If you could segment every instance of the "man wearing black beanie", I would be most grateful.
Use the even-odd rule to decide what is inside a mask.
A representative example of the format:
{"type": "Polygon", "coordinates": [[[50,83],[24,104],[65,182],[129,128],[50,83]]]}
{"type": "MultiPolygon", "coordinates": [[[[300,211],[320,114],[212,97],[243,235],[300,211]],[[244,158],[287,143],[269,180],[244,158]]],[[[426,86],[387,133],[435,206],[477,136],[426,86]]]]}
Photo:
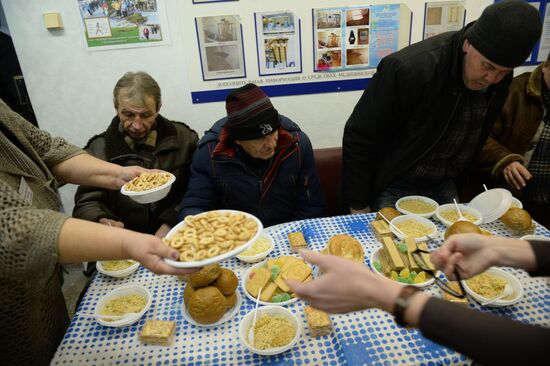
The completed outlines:
{"type": "Polygon", "coordinates": [[[444,33],[409,46],[382,59],[374,75],[346,124],[343,141],[343,193],[352,212],[366,212],[394,205],[398,198],[409,195],[422,195],[430,197],[441,203],[448,203],[458,196],[458,187],[463,182],[486,140],[506,98],[513,68],[522,64],[530,54],[543,29],[537,9],[523,0],[498,2],[486,8],[479,19],[459,31],[444,33]]]}

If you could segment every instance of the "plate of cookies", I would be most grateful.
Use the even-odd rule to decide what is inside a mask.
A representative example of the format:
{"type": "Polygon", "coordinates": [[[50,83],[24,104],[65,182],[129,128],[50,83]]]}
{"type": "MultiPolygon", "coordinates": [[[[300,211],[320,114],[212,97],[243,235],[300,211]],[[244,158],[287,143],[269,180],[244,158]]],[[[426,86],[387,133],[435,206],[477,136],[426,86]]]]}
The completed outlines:
{"type": "Polygon", "coordinates": [[[290,279],[303,282],[310,282],[313,278],[312,268],[300,257],[294,256],[282,256],[277,258],[271,259],[257,264],[253,266],[246,272],[242,282],[243,291],[248,298],[255,302],[261,288],[259,303],[263,305],[279,305],[283,306],[297,301],[298,299],[286,283],[285,279],[290,279]]]}
{"type": "Polygon", "coordinates": [[[226,268],[222,268],[217,264],[211,264],[192,274],[187,277],[187,283],[184,290],[184,301],[182,307],[182,314],[186,321],[196,326],[203,327],[215,327],[229,320],[235,316],[241,307],[242,301],[242,297],[237,289],[238,285],[238,279],[234,272],[226,268]]]}
{"type": "Polygon", "coordinates": [[[137,177],[122,186],[120,192],[138,203],[144,204],[156,202],[166,197],[170,191],[172,184],[175,182],[176,178],[173,174],[163,171],[151,171],[142,173],[137,177]]]}
{"type": "Polygon", "coordinates": [[[215,210],[193,215],[189,215],[181,222],[172,228],[163,240],[165,244],[180,251],[179,261],[165,258],[165,262],[174,267],[181,268],[190,268],[203,267],[209,264],[216,263],[235,256],[250,247],[259,237],[264,229],[260,220],[249,213],[233,210],[215,210]]]}

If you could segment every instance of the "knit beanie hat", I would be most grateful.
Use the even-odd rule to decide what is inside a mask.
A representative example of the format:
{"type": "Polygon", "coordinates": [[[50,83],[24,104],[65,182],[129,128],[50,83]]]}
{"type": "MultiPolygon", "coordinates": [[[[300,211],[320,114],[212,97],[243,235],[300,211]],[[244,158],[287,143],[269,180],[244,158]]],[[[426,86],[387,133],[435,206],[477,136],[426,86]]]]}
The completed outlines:
{"type": "Polygon", "coordinates": [[[226,107],[228,120],[226,124],[231,138],[235,140],[247,140],[259,138],[268,135],[276,130],[280,125],[279,116],[277,111],[273,106],[269,98],[257,85],[251,83],[234,90],[226,97],[226,107]]]}
{"type": "Polygon", "coordinates": [[[485,57],[492,62],[503,67],[513,68],[522,64],[530,54],[535,44],[540,37],[542,29],[539,13],[533,5],[521,0],[506,0],[487,6],[480,17],[467,31],[465,36],[474,47],[485,57]]]}

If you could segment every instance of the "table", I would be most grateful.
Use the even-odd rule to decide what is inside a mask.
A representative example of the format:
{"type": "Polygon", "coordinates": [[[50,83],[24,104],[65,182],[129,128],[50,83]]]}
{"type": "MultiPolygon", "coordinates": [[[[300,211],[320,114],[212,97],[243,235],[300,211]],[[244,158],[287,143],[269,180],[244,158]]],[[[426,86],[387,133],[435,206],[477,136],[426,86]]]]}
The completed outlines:
{"type": "MultiPolygon", "coordinates": [[[[471,364],[470,359],[448,348],[443,347],[425,338],[417,330],[407,330],[396,325],[392,316],[376,309],[341,315],[332,315],[333,331],[330,335],[315,339],[309,335],[303,312],[305,304],[302,300],[292,304],[288,307],[303,320],[303,333],[297,345],[292,349],[280,355],[266,357],[251,353],[240,344],[238,338],[238,327],[241,319],[254,308],[254,303],[247,298],[239,284],[243,302],[240,310],[234,318],[216,328],[195,327],[184,320],[181,311],[184,283],[175,276],[157,276],[142,267],[133,275],[123,280],[96,275],[77,311],[69,328],[52,361],[52,365],[78,364],[83,365],[253,365],[261,364],[278,365],[393,365],[471,364]],[[101,326],[94,320],[78,315],[83,311],[93,311],[96,302],[106,293],[119,286],[128,283],[136,283],[147,287],[153,295],[153,305],[139,322],[124,328],[112,328],[101,326]],[[177,324],[176,340],[172,346],[142,345],[137,337],[146,319],[174,320],[177,324]]],[[[294,221],[265,229],[275,239],[276,247],[269,257],[291,254],[287,237],[288,232],[302,231],[312,249],[321,250],[332,235],[346,233],[358,239],[365,249],[365,261],[368,265],[370,254],[380,246],[370,231],[368,223],[373,220],[373,213],[294,221]]],[[[521,281],[525,291],[524,296],[520,302],[512,306],[498,309],[482,308],[471,299],[469,306],[484,312],[489,312],[528,323],[550,327],[550,308],[547,300],[550,296],[550,287],[547,278],[531,278],[522,270],[506,269],[515,274],[521,281]]],[[[224,267],[232,269],[241,280],[250,265],[233,258],[220,263],[224,267]]],[[[497,235],[507,236],[509,231],[499,222],[481,226],[497,235]]],[[[536,234],[550,236],[549,230],[537,225],[536,234]]],[[[435,285],[423,290],[439,295],[439,289],[435,285]]],[[[444,226],[437,221],[439,231],[444,232],[444,226]]],[[[433,250],[438,245],[431,244],[433,250]]]]}

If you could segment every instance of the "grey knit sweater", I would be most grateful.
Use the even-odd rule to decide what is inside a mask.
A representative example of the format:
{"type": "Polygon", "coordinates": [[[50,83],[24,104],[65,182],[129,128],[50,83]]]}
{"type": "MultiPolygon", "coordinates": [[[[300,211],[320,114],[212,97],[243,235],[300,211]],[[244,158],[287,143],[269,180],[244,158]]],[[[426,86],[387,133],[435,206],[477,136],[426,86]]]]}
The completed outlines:
{"type": "Polygon", "coordinates": [[[59,212],[61,205],[57,192],[58,184],[50,170],[54,166],[84,151],[60,138],[55,138],[33,126],[12,110],[0,99],[0,340],[1,363],[8,365],[39,365],[48,364],[64,334],[69,321],[62,293],[58,261],[58,239],[61,227],[68,217],[59,212]],[[22,176],[33,192],[32,203],[25,201],[19,193],[22,176]]]}

